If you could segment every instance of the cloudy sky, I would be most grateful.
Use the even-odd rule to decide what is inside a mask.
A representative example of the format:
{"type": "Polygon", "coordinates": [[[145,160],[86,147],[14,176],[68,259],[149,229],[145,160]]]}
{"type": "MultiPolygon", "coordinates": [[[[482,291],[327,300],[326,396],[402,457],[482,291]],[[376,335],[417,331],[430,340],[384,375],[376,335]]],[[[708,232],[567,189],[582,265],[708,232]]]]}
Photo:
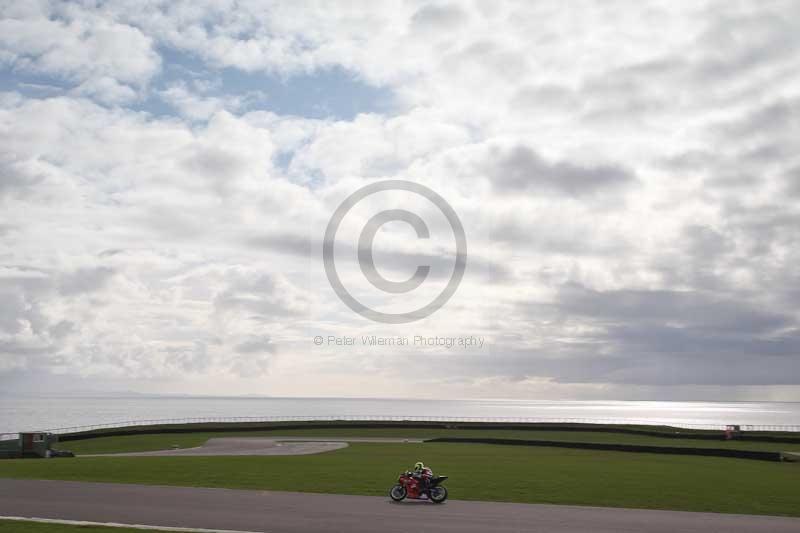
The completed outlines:
{"type": "MultiPolygon", "coordinates": [[[[800,399],[800,2],[780,2],[292,2],[112,1],[0,3],[0,388],[322,396],[405,396],[594,399],[800,399]],[[447,200],[463,223],[470,253],[462,284],[444,307],[424,320],[401,326],[371,322],[348,309],[328,284],[322,260],[322,238],[331,215],[347,196],[366,184],[397,178],[426,185],[447,200]],[[361,336],[483,338],[483,347],[361,346],[361,336]],[[354,347],[327,342],[348,336],[357,337],[354,347]]],[[[419,196],[391,191],[374,195],[351,211],[338,233],[336,265],[348,290],[377,309],[402,311],[423,305],[442,290],[454,265],[454,237],[440,211],[419,196]],[[380,293],[366,281],[355,260],[359,230],[376,211],[402,207],[421,216],[431,233],[421,240],[407,223],[387,222],[375,237],[375,266],[388,280],[406,280],[420,264],[431,266],[423,286],[402,296],[380,293]]]]}

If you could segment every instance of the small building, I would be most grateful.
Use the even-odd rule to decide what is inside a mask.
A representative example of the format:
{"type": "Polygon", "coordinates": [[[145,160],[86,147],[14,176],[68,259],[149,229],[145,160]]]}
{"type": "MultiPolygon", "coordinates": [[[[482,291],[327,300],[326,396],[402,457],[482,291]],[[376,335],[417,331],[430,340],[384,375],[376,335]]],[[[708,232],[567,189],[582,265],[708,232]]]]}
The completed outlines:
{"type": "Polygon", "coordinates": [[[741,433],[741,429],[739,425],[727,425],[724,433],[726,441],[737,438],[741,433]]]}
{"type": "Polygon", "coordinates": [[[3,434],[0,438],[0,459],[5,458],[17,458],[21,456],[20,445],[18,435],[14,438],[11,434],[3,434]]]}
{"type": "Polygon", "coordinates": [[[12,439],[0,440],[0,458],[49,457],[52,455],[51,446],[59,441],[56,434],[44,432],[24,432],[19,434],[17,439],[12,439]]]}

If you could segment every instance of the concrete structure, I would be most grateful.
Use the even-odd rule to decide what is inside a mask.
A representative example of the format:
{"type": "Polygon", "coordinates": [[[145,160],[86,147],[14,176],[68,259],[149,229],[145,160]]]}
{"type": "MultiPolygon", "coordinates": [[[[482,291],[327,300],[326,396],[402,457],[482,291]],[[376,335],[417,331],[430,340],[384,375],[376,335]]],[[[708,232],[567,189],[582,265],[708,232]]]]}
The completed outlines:
{"type": "Polygon", "coordinates": [[[47,457],[51,457],[51,446],[58,442],[58,436],[54,434],[45,432],[24,432],[19,434],[17,439],[4,440],[0,441],[0,458],[47,457]]]}

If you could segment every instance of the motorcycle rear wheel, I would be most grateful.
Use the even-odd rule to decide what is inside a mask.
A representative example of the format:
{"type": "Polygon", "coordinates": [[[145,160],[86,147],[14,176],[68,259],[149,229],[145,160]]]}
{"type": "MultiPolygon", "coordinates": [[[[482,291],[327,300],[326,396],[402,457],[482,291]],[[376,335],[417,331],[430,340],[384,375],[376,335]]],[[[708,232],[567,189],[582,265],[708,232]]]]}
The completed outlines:
{"type": "Polygon", "coordinates": [[[448,496],[448,492],[445,486],[435,486],[430,491],[430,498],[433,503],[442,503],[446,500],[448,496]]]}
{"type": "Polygon", "coordinates": [[[389,494],[390,498],[395,501],[401,501],[407,497],[407,491],[405,487],[399,484],[397,484],[390,489],[389,494]]]}

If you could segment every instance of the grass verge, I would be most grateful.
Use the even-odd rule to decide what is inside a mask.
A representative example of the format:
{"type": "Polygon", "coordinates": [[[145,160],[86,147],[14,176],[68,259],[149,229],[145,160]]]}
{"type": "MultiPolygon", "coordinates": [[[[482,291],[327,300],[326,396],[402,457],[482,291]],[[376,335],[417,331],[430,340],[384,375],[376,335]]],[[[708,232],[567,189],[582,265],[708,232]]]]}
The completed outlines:
{"type": "MultiPolygon", "coordinates": [[[[112,527],[97,526],[91,525],[72,525],[49,523],[27,521],[7,520],[0,519],[0,532],[15,533],[134,533],[132,532],[141,533],[143,529],[112,527]]],[[[158,530],[147,530],[151,533],[158,533],[158,530]]]]}

